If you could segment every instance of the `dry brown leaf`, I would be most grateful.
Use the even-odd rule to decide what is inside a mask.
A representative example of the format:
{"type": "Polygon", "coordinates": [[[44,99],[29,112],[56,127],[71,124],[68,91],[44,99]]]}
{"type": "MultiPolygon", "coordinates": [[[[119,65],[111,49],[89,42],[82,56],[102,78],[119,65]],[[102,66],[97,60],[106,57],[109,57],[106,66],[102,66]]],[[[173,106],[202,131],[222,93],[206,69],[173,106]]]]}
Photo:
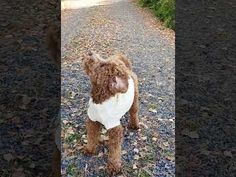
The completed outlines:
{"type": "Polygon", "coordinates": [[[133,168],[134,170],[137,169],[137,165],[135,164],[133,164],[133,168]]]}
{"type": "Polygon", "coordinates": [[[150,108],[149,111],[155,113],[157,113],[157,110],[152,108],[150,108]]]}
{"type": "Polygon", "coordinates": [[[147,137],[141,137],[142,140],[147,140],[147,137]]]}
{"type": "Polygon", "coordinates": [[[198,139],[199,137],[198,133],[195,131],[190,131],[190,130],[186,128],[187,129],[185,129],[181,132],[182,134],[187,136],[191,138],[198,139]]]}
{"type": "Polygon", "coordinates": [[[101,170],[105,168],[104,166],[99,166],[98,169],[101,170]]]}
{"type": "Polygon", "coordinates": [[[103,152],[100,152],[98,155],[98,157],[102,157],[104,155],[103,152]]]}
{"type": "Polygon", "coordinates": [[[155,137],[152,138],[153,141],[157,141],[157,138],[155,137]]]}
{"type": "Polygon", "coordinates": [[[139,155],[134,155],[134,159],[137,160],[139,159],[139,155]]]}
{"type": "Polygon", "coordinates": [[[127,154],[127,151],[123,150],[122,151],[122,155],[127,154]]]}
{"type": "Polygon", "coordinates": [[[167,142],[163,142],[163,145],[167,147],[168,145],[169,147],[169,143],[167,142]]]}
{"type": "Polygon", "coordinates": [[[228,157],[233,157],[232,153],[230,152],[232,151],[224,151],[224,155],[228,157]]]}
{"type": "Polygon", "coordinates": [[[148,129],[148,126],[142,122],[138,123],[146,129],[148,129]]]}

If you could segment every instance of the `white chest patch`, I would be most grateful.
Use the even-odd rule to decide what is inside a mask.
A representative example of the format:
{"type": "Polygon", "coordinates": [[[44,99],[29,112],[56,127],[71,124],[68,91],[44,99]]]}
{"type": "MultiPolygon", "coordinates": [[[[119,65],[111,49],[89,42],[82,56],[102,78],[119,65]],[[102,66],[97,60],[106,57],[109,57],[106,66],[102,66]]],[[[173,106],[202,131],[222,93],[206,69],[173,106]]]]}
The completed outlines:
{"type": "Polygon", "coordinates": [[[91,121],[97,121],[104,125],[106,129],[110,129],[120,125],[120,120],[125,113],[128,112],[131,107],[133,103],[134,97],[134,82],[132,78],[131,77],[128,81],[129,85],[128,89],[126,93],[119,93],[105,101],[101,104],[97,104],[93,103],[92,98],[90,98],[89,102],[88,115],[91,121]]]}

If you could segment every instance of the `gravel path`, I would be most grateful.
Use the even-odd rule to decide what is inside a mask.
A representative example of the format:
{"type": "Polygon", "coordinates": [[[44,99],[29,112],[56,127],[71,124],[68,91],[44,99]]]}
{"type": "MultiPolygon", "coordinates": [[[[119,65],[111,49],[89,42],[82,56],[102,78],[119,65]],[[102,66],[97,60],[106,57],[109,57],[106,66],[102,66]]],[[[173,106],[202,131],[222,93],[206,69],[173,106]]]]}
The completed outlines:
{"type": "MultiPolygon", "coordinates": [[[[141,128],[138,132],[125,129],[125,134],[123,146],[122,157],[124,164],[122,176],[158,176],[162,177],[167,176],[174,176],[175,167],[174,166],[174,120],[175,122],[174,105],[174,57],[175,53],[173,41],[164,35],[149,18],[135,3],[128,1],[109,1],[108,5],[90,7],[74,10],[68,10],[62,13],[62,41],[63,47],[62,55],[63,59],[62,66],[62,139],[63,146],[62,159],[62,170],[63,176],[106,176],[105,169],[106,156],[107,152],[106,143],[100,147],[97,156],[89,157],[82,154],[80,149],[83,143],[86,143],[85,128],[84,121],[86,117],[86,111],[90,88],[89,81],[80,66],[80,57],[88,48],[96,51],[105,57],[120,51],[126,55],[131,59],[135,71],[139,77],[140,99],[140,111],[139,116],[141,123],[141,128]]],[[[126,125],[126,119],[123,119],[121,124],[126,125]]],[[[103,129],[104,139],[106,140],[106,132],[103,129]]]]}

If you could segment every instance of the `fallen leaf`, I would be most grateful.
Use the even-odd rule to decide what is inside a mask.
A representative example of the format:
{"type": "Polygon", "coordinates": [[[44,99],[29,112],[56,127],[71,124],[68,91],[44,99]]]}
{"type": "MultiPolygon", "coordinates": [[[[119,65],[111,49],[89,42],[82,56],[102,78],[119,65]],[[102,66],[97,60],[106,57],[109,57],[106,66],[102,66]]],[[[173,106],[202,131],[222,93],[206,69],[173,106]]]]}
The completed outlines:
{"type": "Polygon", "coordinates": [[[62,124],[65,124],[70,123],[66,120],[61,121],[64,123],[62,124]]]}
{"type": "Polygon", "coordinates": [[[43,138],[41,137],[37,138],[37,140],[33,143],[36,144],[40,144],[42,142],[43,138]]]}
{"type": "Polygon", "coordinates": [[[155,113],[157,113],[157,110],[152,108],[150,108],[149,111],[155,113]]]}
{"type": "Polygon", "coordinates": [[[83,146],[78,146],[77,149],[79,150],[83,149],[83,146]]]}
{"type": "Polygon", "coordinates": [[[147,140],[147,137],[141,137],[142,140],[147,140]]]}
{"type": "Polygon", "coordinates": [[[103,152],[100,152],[98,155],[98,157],[102,157],[104,155],[103,152]]]}
{"type": "Polygon", "coordinates": [[[99,166],[98,169],[100,170],[104,169],[104,166],[99,166]]]}
{"type": "Polygon", "coordinates": [[[232,153],[230,152],[232,151],[224,151],[224,155],[228,157],[233,157],[232,153]]]}
{"type": "Polygon", "coordinates": [[[25,105],[21,105],[18,107],[25,110],[26,108],[26,106],[25,105]]]}
{"type": "Polygon", "coordinates": [[[137,169],[137,165],[135,164],[133,164],[133,169],[137,169]]]}
{"type": "Polygon", "coordinates": [[[153,137],[159,138],[159,134],[156,132],[154,132],[153,135],[153,137]]]}
{"type": "Polygon", "coordinates": [[[127,154],[127,151],[123,150],[122,151],[122,155],[127,154]]]}
{"type": "Polygon", "coordinates": [[[142,158],[143,156],[144,158],[145,154],[144,152],[140,152],[139,154],[142,158]]]}
{"type": "Polygon", "coordinates": [[[148,129],[148,126],[142,122],[138,123],[141,125],[146,129],[148,129]]]}
{"type": "Polygon", "coordinates": [[[25,145],[29,145],[29,142],[28,141],[24,141],[20,144],[25,145]]]}
{"type": "Polygon", "coordinates": [[[152,138],[153,141],[157,141],[157,138],[155,137],[152,138]]]}
{"type": "Polygon", "coordinates": [[[3,158],[9,162],[10,161],[14,159],[13,155],[9,153],[8,154],[4,154],[3,157],[3,158]]]}
{"type": "Polygon", "coordinates": [[[173,156],[167,156],[166,158],[171,161],[172,161],[176,158],[173,156]]]}
{"type": "Polygon", "coordinates": [[[35,164],[33,163],[31,163],[29,167],[31,168],[35,168],[35,164]]]}
{"type": "Polygon", "coordinates": [[[135,153],[139,153],[139,150],[136,148],[135,148],[133,150],[135,153]]]}
{"type": "Polygon", "coordinates": [[[26,95],[24,95],[22,99],[22,103],[25,105],[29,104],[31,102],[31,98],[26,95]]]}
{"type": "Polygon", "coordinates": [[[185,135],[191,138],[198,139],[199,137],[198,133],[195,131],[190,131],[189,129],[185,129],[181,132],[184,136],[185,135]]]}
{"type": "Polygon", "coordinates": [[[203,151],[202,149],[201,154],[208,156],[210,153],[210,151],[204,150],[203,151]]]}
{"type": "Polygon", "coordinates": [[[169,119],[170,122],[174,122],[174,119],[169,119]]]}
{"type": "Polygon", "coordinates": [[[167,142],[163,142],[164,147],[165,146],[169,146],[169,143],[167,142]]]}
{"type": "Polygon", "coordinates": [[[67,133],[70,134],[74,134],[74,131],[72,127],[71,127],[67,129],[67,133]]]}
{"type": "Polygon", "coordinates": [[[134,159],[137,160],[139,159],[139,155],[134,155],[134,159]]]}

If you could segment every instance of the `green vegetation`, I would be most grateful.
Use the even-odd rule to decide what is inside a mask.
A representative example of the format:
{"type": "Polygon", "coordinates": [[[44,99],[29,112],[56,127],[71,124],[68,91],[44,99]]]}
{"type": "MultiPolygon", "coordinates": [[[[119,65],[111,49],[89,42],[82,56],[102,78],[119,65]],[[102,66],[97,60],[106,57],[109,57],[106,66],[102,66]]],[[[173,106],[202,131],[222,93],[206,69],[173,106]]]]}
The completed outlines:
{"type": "Polygon", "coordinates": [[[80,138],[79,134],[77,133],[73,133],[75,134],[69,134],[67,138],[65,140],[66,143],[72,143],[80,138]]]}
{"type": "Polygon", "coordinates": [[[77,170],[76,166],[73,164],[69,164],[67,170],[67,174],[73,176],[76,174],[77,170]]]}
{"type": "Polygon", "coordinates": [[[175,29],[175,0],[139,0],[139,4],[140,3],[142,7],[147,7],[153,10],[155,14],[158,18],[163,21],[166,27],[173,29],[175,29]]]}
{"type": "Polygon", "coordinates": [[[152,175],[150,174],[152,173],[144,169],[140,169],[138,175],[138,177],[151,177],[152,175]]]}

